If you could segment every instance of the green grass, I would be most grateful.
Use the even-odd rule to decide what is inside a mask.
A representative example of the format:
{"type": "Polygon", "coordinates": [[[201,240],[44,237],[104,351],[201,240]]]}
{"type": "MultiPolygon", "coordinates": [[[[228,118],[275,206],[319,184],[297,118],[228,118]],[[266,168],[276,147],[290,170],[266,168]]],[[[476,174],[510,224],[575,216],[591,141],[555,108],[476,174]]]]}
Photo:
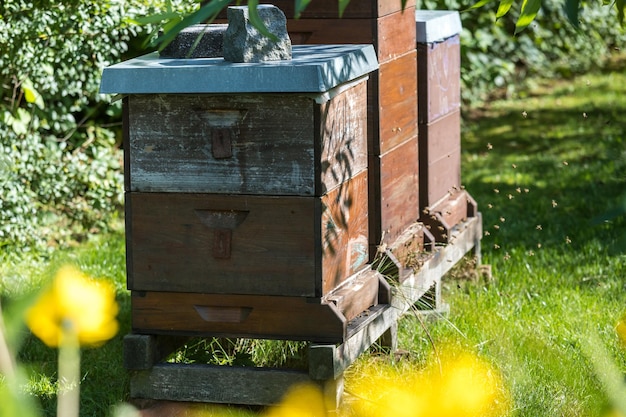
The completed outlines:
{"type": "MultiPolygon", "coordinates": [[[[422,366],[434,348],[470,349],[489,361],[502,373],[513,402],[513,416],[604,416],[608,408],[607,396],[595,373],[587,341],[596,336],[622,372],[626,371],[626,351],[620,348],[614,330],[615,323],[626,310],[626,246],[621,241],[626,235],[626,221],[621,217],[610,217],[605,214],[622,205],[626,191],[626,140],[623,116],[626,112],[626,75],[618,72],[584,76],[569,82],[539,82],[525,98],[494,102],[486,109],[475,109],[463,118],[463,181],[472,196],[477,200],[484,217],[483,263],[491,265],[494,279],[490,282],[469,280],[460,266],[444,280],[444,296],[452,311],[446,319],[424,326],[409,315],[400,322],[400,348],[409,353],[400,360],[384,356],[365,356],[348,372],[348,376],[375,362],[393,362],[405,368],[422,366]]],[[[83,351],[82,416],[107,415],[111,405],[127,400],[128,376],[122,365],[121,337],[129,331],[129,298],[125,286],[124,237],[121,231],[96,237],[74,249],[45,254],[0,255],[1,296],[3,308],[18,308],[15,300],[42,286],[60,264],[71,262],[93,276],[111,280],[117,285],[121,327],[119,335],[102,348],[83,351]]],[[[56,354],[23,331],[13,342],[22,341],[19,359],[31,372],[27,390],[37,396],[46,415],[54,415],[56,372],[56,354]]],[[[258,363],[265,357],[288,363],[283,345],[244,343],[239,347],[246,352],[253,348],[258,363]]],[[[206,345],[193,345],[190,350],[206,352],[206,345]]],[[[234,353],[233,346],[223,345],[225,353],[234,353]]],[[[226,360],[219,353],[212,360],[226,360]]]]}
{"type": "MultiPolygon", "coordinates": [[[[444,298],[451,306],[450,316],[427,329],[436,346],[453,346],[474,351],[488,359],[503,373],[512,397],[515,416],[600,416],[606,413],[607,398],[591,364],[588,351],[581,347],[595,334],[611,354],[622,371],[626,371],[626,350],[621,350],[613,327],[626,309],[626,259],[622,240],[626,234],[626,224],[621,217],[607,218],[606,213],[621,205],[626,191],[626,136],[622,116],[626,110],[626,77],[622,72],[584,76],[568,83],[541,84],[526,99],[498,101],[464,119],[464,141],[463,178],[465,187],[477,201],[484,218],[483,263],[491,265],[495,282],[466,282],[458,270],[445,280],[444,298]]],[[[418,362],[431,349],[423,328],[412,319],[402,321],[401,346],[413,352],[418,362]]]]}
{"type": "MultiPolygon", "coordinates": [[[[28,371],[28,382],[23,390],[37,397],[42,415],[54,417],[56,410],[57,365],[57,351],[49,348],[36,338],[18,326],[17,322],[22,316],[23,305],[51,278],[60,266],[70,263],[94,278],[109,280],[115,284],[120,311],[119,316],[120,330],[117,336],[102,347],[83,349],[81,361],[81,415],[90,416],[107,416],[112,406],[128,399],[128,375],[122,364],[122,337],[130,331],[130,300],[125,281],[124,234],[120,231],[100,236],[95,236],[78,248],[61,250],[46,254],[38,253],[26,253],[21,255],[7,254],[0,256],[0,295],[11,343],[15,350],[20,347],[17,359],[28,371]]],[[[0,406],[0,415],[4,416],[0,406]]]]}

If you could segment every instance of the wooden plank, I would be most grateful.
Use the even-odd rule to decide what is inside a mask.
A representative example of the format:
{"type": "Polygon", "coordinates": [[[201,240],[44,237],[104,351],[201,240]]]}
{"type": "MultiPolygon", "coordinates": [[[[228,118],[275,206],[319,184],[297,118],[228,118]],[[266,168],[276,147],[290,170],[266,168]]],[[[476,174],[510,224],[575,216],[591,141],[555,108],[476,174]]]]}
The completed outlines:
{"type": "Polygon", "coordinates": [[[432,251],[432,243],[435,241],[432,235],[422,223],[415,223],[410,226],[390,245],[385,245],[384,253],[392,263],[385,266],[383,273],[387,276],[397,277],[397,280],[401,283],[413,275],[415,271],[420,269],[423,263],[429,256],[429,252],[432,251]]]}
{"type": "MultiPolygon", "coordinates": [[[[364,19],[383,16],[403,9],[399,0],[360,0],[349,2],[342,15],[343,19],[364,19]]],[[[300,19],[336,19],[340,18],[337,0],[317,0],[309,3],[305,9],[301,14],[300,19]]],[[[294,18],[295,9],[293,0],[261,0],[259,4],[273,4],[282,10],[288,19],[294,18]]],[[[220,14],[220,19],[226,19],[226,13],[225,11],[220,14]]],[[[241,4],[248,4],[244,0],[241,4]]]]}
{"type": "Polygon", "coordinates": [[[148,193],[127,193],[127,211],[129,249],[127,253],[129,289],[147,291],[167,291],[319,297],[329,292],[368,263],[367,171],[363,171],[321,197],[282,197],[208,194],[148,193]]]}
{"type": "Polygon", "coordinates": [[[472,197],[464,190],[451,190],[447,195],[434,205],[423,210],[420,221],[424,223],[438,242],[449,242],[452,237],[452,229],[470,217],[474,216],[476,208],[476,204],[472,197]]]}
{"type": "Polygon", "coordinates": [[[309,97],[293,95],[134,95],[130,97],[130,145],[128,151],[130,155],[130,191],[157,192],[192,192],[314,195],[315,189],[313,151],[314,136],[313,117],[314,101],[309,97]],[[221,157],[215,154],[213,139],[216,128],[229,133],[232,157],[221,157]]]}
{"type": "Polygon", "coordinates": [[[420,124],[419,138],[420,144],[420,161],[427,163],[431,163],[441,159],[446,158],[449,153],[457,151],[461,149],[461,111],[457,109],[430,123],[426,124],[420,124]]]}
{"type": "Polygon", "coordinates": [[[288,32],[293,45],[310,44],[373,44],[376,48],[376,29],[375,22],[367,20],[350,18],[331,18],[327,19],[292,19],[288,20],[287,25],[288,32]]]}
{"type": "Polygon", "coordinates": [[[167,400],[246,405],[269,405],[278,403],[287,390],[295,384],[309,382],[310,378],[305,372],[275,369],[247,367],[232,367],[195,364],[157,364],[150,370],[137,372],[131,376],[130,387],[130,397],[135,398],[147,398],[161,400],[167,400]]]}
{"type": "MultiPolygon", "coordinates": [[[[129,116],[129,96],[124,96],[122,100],[122,131],[123,149],[128,150],[129,148],[130,129],[129,116]]],[[[124,186],[124,191],[130,191],[130,179],[128,174],[126,174],[130,172],[130,157],[128,151],[123,152],[124,186]]]]}
{"type": "Polygon", "coordinates": [[[236,195],[198,194],[127,193],[129,241],[128,262],[128,288],[132,290],[213,293],[319,296],[316,281],[319,271],[319,255],[315,249],[317,235],[314,229],[315,203],[314,197],[271,197],[236,195]],[[230,242],[230,248],[222,247],[230,242]]]}
{"type": "Polygon", "coordinates": [[[369,259],[368,200],[368,171],[363,171],[331,191],[319,201],[320,205],[316,212],[316,219],[320,220],[321,233],[316,241],[322,243],[320,248],[322,258],[320,279],[322,283],[321,295],[327,294],[360,270],[366,265],[369,259]]]}
{"type": "Polygon", "coordinates": [[[430,207],[445,196],[448,192],[454,189],[460,189],[461,183],[461,151],[460,110],[456,110],[430,123],[419,125],[420,206],[425,207],[430,207]]]}
{"type": "Polygon", "coordinates": [[[315,117],[316,131],[316,143],[315,158],[316,177],[320,182],[316,187],[316,195],[324,194],[361,172],[367,169],[367,82],[363,81],[348,89],[338,94],[328,101],[316,107],[315,117]]]}
{"type": "Polygon", "coordinates": [[[451,112],[458,110],[461,105],[460,82],[460,37],[456,35],[442,42],[436,43],[421,43],[417,44],[418,62],[419,123],[429,123],[451,112]]]}
{"type": "Polygon", "coordinates": [[[379,64],[392,60],[416,48],[415,6],[409,4],[404,11],[399,11],[377,19],[377,30],[375,46],[377,53],[379,64]]]}
{"type": "Polygon", "coordinates": [[[421,182],[420,187],[426,188],[427,194],[426,204],[439,201],[446,196],[449,192],[460,189],[461,181],[461,150],[457,149],[449,153],[442,158],[434,161],[430,161],[428,165],[428,175],[424,178],[420,176],[421,182]]]}
{"type": "Polygon", "coordinates": [[[397,239],[405,229],[419,219],[419,198],[417,138],[413,138],[380,156],[380,183],[381,193],[379,210],[381,230],[381,242],[390,243],[397,239]]]}
{"type": "Polygon", "coordinates": [[[378,109],[379,127],[378,149],[373,150],[378,153],[383,154],[409,139],[417,136],[417,81],[415,77],[417,69],[417,63],[415,50],[410,50],[409,52],[394,59],[380,65],[378,76],[378,87],[379,105],[378,109]]]}
{"type": "Polygon", "coordinates": [[[233,338],[240,337],[249,338],[299,340],[341,342],[345,339],[346,320],[333,304],[323,304],[318,300],[301,297],[259,296],[210,294],[157,292],[139,292],[133,291],[131,299],[132,307],[131,314],[133,333],[182,335],[193,336],[217,336],[233,338]]]}
{"type": "Polygon", "coordinates": [[[287,28],[293,44],[373,44],[377,52],[377,57],[380,64],[393,59],[415,49],[416,43],[415,7],[409,4],[404,11],[399,10],[393,11],[384,4],[381,9],[385,14],[377,18],[367,19],[354,18],[346,15],[342,18],[314,18],[288,19],[287,28]]]}
{"type": "Polygon", "coordinates": [[[378,304],[379,282],[382,277],[377,271],[367,268],[359,272],[352,277],[333,292],[324,297],[324,302],[332,302],[347,320],[351,320],[372,306],[378,304]]]}
{"type": "Polygon", "coordinates": [[[147,335],[133,334],[126,334],[123,339],[123,358],[125,370],[142,370],[149,369],[158,362],[163,360],[170,354],[183,345],[189,337],[181,336],[147,335]]]}
{"type": "Polygon", "coordinates": [[[168,192],[199,192],[289,195],[321,195],[345,179],[350,172],[358,172],[366,168],[366,86],[364,82],[337,94],[329,101],[319,106],[312,98],[292,94],[282,95],[152,95],[131,97],[128,182],[131,191],[168,192]],[[342,176],[333,175],[340,169],[342,176]],[[314,118],[321,113],[321,120],[314,118]]]}

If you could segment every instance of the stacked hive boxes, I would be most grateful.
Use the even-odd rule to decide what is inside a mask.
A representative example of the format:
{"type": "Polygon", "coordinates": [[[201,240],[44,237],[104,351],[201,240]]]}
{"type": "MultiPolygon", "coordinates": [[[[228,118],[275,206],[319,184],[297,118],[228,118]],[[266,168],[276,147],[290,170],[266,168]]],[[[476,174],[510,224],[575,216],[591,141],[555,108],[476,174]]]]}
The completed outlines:
{"type": "Polygon", "coordinates": [[[458,12],[444,11],[428,11],[418,10],[416,16],[418,63],[418,92],[420,179],[420,221],[426,224],[438,242],[449,242],[452,236],[452,229],[465,219],[476,215],[476,204],[472,198],[461,186],[461,149],[460,116],[461,99],[460,88],[460,42],[461,22],[458,12]]]}
{"type": "Polygon", "coordinates": [[[236,64],[225,62],[223,58],[163,59],[153,54],[107,68],[103,76],[101,92],[125,94],[127,260],[128,286],[132,293],[132,323],[134,332],[152,334],[225,335],[232,337],[277,338],[340,342],[347,337],[347,322],[379,301],[379,287],[386,291],[385,284],[369,264],[367,137],[367,76],[378,67],[372,46],[295,46],[292,61],[236,64]]]}
{"type": "MultiPolygon", "coordinates": [[[[400,0],[351,1],[339,19],[336,0],[317,0],[309,4],[299,19],[289,19],[287,26],[293,43],[320,44],[340,43],[353,44],[374,44],[380,68],[370,78],[368,85],[368,154],[370,175],[369,194],[370,241],[371,255],[379,244],[391,245],[418,220],[419,214],[419,204],[417,100],[417,71],[414,6],[408,4],[403,11],[400,0]]],[[[423,250],[424,232],[417,227],[410,235],[414,237],[410,243],[413,251],[423,250]]],[[[280,0],[272,2],[285,10],[288,17],[293,16],[293,0],[280,0]]]]}

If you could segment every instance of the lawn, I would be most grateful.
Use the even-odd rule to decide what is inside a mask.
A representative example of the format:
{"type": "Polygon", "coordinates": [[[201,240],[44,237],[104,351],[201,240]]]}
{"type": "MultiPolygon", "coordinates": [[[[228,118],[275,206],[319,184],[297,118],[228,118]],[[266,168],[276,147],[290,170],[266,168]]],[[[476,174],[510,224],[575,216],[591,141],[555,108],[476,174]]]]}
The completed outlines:
{"type": "MultiPolygon", "coordinates": [[[[426,323],[410,314],[400,322],[400,355],[365,355],[347,373],[347,397],[363,369],[385,363],[407,372],[421,368],[436,353],[446,350],[469,351],[490,363],[503,379],[502,390],[511,395],[510,416],[606,416],[610,409],[607,392],[597,375],[606,373],[593,363],[606,350],[622,373],[626,372],[626,351],[621,348],[614,328],[626,308],[626,222],[621,213],[626,204],[626,124],[622,121],[626,110],[626,76],[621,66],[615,71],[587,75],[568,81],[537,81],[524,97],[493,101],[486,107],[467,111],[463,120],[463,182],[482,212],[485,235],[482,244],[483,264],[491,265],[492,277],[476,276],[470,259],[444,279],[444,296],[451,313],[438,321],[426,323]]],[[[117,337],[99,349],[88,349],[83,352],[82,416],[108,415],[111,405],[127,400],[128,378],[122,364],[121,337],[129,331],[129,297],[125,288],[124,237],[121,226],[117,232],[93,237],[76,248],[48,253],[0,254],[1,300],[7,312],[20,306],[14,301],[41,287],[60,265],[70,262],[92,276],[114,281],[119,296],[121,329],[117,337]]],[[[26,390],[38,397],[45,415],[55,415],[56,353],[22,331],[11,340],[22,343],[18,359],[30,372],[26,390]]],[[[13,315],[7,314],[7,326],[11,328],[13,315]]],[[[255,344],[240,345],[240,349],[252,349],[255,344]]]]}
{"type": "Polygon", "coordinates": [[[623,373],[626,369],[626,351],[620,349],[614,326],[626,309],[626,264],[625,251],[626,222],[618,214],[623,207],[626,194],[626,128],[622,116],[626,108],[626,78],[622,71],[584,76],[568,82],[539,82],[525,98],[494,101],[487,108],[471,111],[464,119],[463,144],[463,182],[483,213],[485,235],[482,242],[483,263],[492,266],[493,280],[467,280],[467,270],[458,269],[445,280],[444,296],[452,308],[449,316],[424,330],[409,319],[402,322],[402,345],[420,359],[431,349],[426,331],[436,345],[471,350],[488,359],[502,372],[513,400],[512,416],[602,416],[607,412],[607,398],[589,358],[599,345],[608,349],[623,373]]]}

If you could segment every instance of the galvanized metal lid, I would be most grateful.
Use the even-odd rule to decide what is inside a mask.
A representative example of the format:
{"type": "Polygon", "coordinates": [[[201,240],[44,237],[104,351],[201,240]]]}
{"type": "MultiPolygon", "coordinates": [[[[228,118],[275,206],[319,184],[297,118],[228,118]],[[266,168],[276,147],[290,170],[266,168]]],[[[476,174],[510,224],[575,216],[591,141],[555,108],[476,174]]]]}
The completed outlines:
{"type": "Polygon", "coordinates": [[[415,10],[416,28],[417,43],[429,43],[440,42],[446,39],[461,33],[462,27],[460,16],[457,11],[441,10],[415,10]]]}
{"type": "Polygon", "coordinates": [[[293,47],[292,60],[255,63],[235,63],[227,62],[222,58],[174,59],[160,59],[157,52],[104,68],[99,93],[108,94],[204,93],[296,93],[323,93],[343,84],[364,76],[379,68],[373,45],[303,45],[293,47]]]}

